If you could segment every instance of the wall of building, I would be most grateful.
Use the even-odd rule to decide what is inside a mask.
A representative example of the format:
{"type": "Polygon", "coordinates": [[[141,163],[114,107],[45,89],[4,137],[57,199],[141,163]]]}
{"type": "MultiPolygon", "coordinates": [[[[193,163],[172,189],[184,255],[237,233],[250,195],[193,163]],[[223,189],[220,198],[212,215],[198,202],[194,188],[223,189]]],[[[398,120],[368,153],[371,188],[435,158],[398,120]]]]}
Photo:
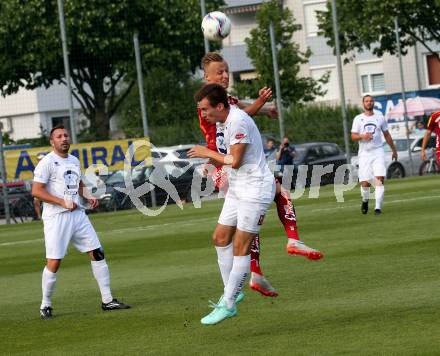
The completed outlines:
{"type": "MultiPolygon", "coordinates": [[[[69,101],[67,95],[67,89],[65,85],[57,83],[46,89],[42,87],[32,90],[21,89],[15,94],[4,97],[0,97],[0,119],[4,124],[4,131],[9,133],[10,137],[14,140],[36,138],[41,134],[42,130],[49,131],[52,127],[54,118],[69,118],[69,101]]],[[[78,102],[74,99],[74,105],[75,115],[79,114],[81,108],[78,102]]]]}
{"type": "MultiPolygon", "coordinates": [[[[316,79],[320,78],[324,73],[329,72],[330,76],[329,82],[322,87],[328,91],[325,96],[316,98],[317,102],[337,103],[340,99],[335,57],[332,48],[327,45],[327,39],[317,34],[317,20],[314,14],[316,10],[326,11],[326,0],[284,0],[283,5],[291,10],[297,23],[303,28],[295,33],[292,40],[298,44],[303,52],[309,47],[312,52],[309,62],[301,66],[300,76],[310,76],[316,79]]],[[[393,55],[386,54],[381,58],[376,57],[372,52],[366,50],[362,52],[355,52],[353,60],[343,66],[343,75],[346,100],[348,104],[360,104],[362,96],[368,93],[377,96],[389,95],[401,92],[401,83],[398,58],[393,55]]],[[[432,85],[428,81],[427,58],[429,51],[420,44],[409,49],[407,54],[402,58],[403,62],[405,87],[407,91],[413,91],[440,88],[440,83],[432,85]]],[[[250,23],[252,16],[238,13],[230,17],[233,24],[233,30],[237,26],[240,31],[242,26],[251,27],[250,23]]],[[[245,47],[240,51],[236,51],[234,57],[234,63],[250,63],[245,56],[245,47]]],[[[223,51],[227,53],[237,44],[236,37],[231,36],[228,41],[225,41],[223,51]]],[[[431,42],[430,47],[440,52],[440,44],[431,42]]],[[[247,2],[234,0],[234,5],[247,2]]],[[[241,70],[240,66],[236,65],[234,69],[241,70]]],[[[350,53],[350,58],[354,54],[350,53]]],[[[436,91],[432,91],[434,96],[436,91]]],[[[239,36],[243,36],[244,32],[239,36]]]]}

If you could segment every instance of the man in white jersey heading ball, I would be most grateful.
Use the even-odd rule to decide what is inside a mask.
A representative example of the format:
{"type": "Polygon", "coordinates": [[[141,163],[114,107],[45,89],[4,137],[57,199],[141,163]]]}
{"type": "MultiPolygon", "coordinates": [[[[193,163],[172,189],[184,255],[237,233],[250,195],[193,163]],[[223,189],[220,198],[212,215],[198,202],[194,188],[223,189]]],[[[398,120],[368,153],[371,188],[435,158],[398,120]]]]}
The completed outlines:
{"type": "Polygon", "coordinates": [[[33,196],[43,202],[43,209],[42,218],[44,225],[44,232],[47,263],[42,273],[42,301],[40,309],[40,315],[42,319],[52,319],[52,305],[51,298],[56,284],[57,274],[61,261],[65,255],[70,241],[81,252],[86,252],[90,257],[93,274],[98,283],[102,299],[102,310],[126,309],[130,307],[113,298],[110,288],[110,280],[109,271],[99,239],[91,223],[80,204],[80,196],[86,199],[92,208],[99,206],[97,199],[88,194],[81,179],[80,162],[76,157],[69,154],[70,140],[67,130],[62,126],[57,126],[50,131],[50,143],[54,150],[45,156],[38,164],[34,172],[34,181],[32,191],[33,196]]]}
{"type": "Polygon", "coordinates": [[[224,246],[216,246],[219,266],[224,285],[224,294],[214,306],[214,310],[201,320],[202,324],[215,324],[233,316],[237,314],[236,302],[240,301],[241,290],[250,268],[250,250],[251,242],[259,232],[265,215],[275,196],[275,182],[272,173],[267,165],[260,133],[252,118],[236,106],[229,105],[227,92],[220,84],[207,84],[194,96],[204,119],[212,123],[220,123],[224,129],[224,142],[226,150],[225,155],[202,146],[196,146],[189,151],[189,157],[207,158],[217,164],[228,165],[232,168],[229,175],[229,186],[215,232],[228,237],[224,242],[224,246]]]}
{"type": "Polygon", "coordinates": [[[375,214],[380,215],[382,211],[381,207],[384,196],[384,179],[386,175],[385,152],[384,154],[382,135],[392,150],[392,159],[397,161],[397,152],[392,138],[388,130],[387,124],[382,114],[373,111],[374,105],[374,100],[372,96],[367,95],[363,97],[363,104],[364,112],[358,115],[354,118],[351,132],[352,140],[359,142],[359,149],[358,153],[359,163],[359,179],[361,187],[361,194],[362,198],[361,211],[363,214],[367,214],[371,182],[373,181],[375,188],[375,214]]]}

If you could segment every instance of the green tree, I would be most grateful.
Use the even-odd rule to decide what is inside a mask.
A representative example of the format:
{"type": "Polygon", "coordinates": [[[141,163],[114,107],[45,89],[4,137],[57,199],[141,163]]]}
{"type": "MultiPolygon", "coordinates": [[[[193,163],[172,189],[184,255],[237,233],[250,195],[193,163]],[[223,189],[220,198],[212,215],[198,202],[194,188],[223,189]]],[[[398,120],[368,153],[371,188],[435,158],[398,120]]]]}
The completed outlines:
{"type": "MultiPolygon", "coordinates": [[[[178,74],[168,68],[156,67],[149,70],[144,79],[144,85],[147,110],[147,115],[150,137],[152,142],[157,145],[170,145],[181,143],[197,142],[200,140],[199,133],[196,108],[193,98],[194,93],[200,88],[202,84],[201,80],[195,80],[186,72],[180,73],[180,79],[178,74]]],[[[136,86],[130,93],[127,98],[118,111],[118,124],[124,131],[128,137],[137,137],[142,136],[143,130],[140,109],[138,88],[136,86]]]]}
{"type": "Polygon", "coordinates": [[[328,82],[328,74],[318,80],[308,77],[300,77],[299,74],[301,64],[307,63],[312,51],[308,49],[304,52],[301,51],[298,44],[292,41],[292,37],[295,32],[301,29],[301,25],[296,24],[292,13],[287,7],[278,7],[278,1],[273,0],[270,2],[262,4],[256,15],[258,27],[250,31],[250,38],[245,39],[247,46],[247,54],[254,66],[258,76],[255,80],[239,83],[235,87],[236,93],[241,96],[256,97],[259,89],[265,86],[275,88],[273,71],[269,25],[272,20],[274,28],[275,40],[277,48],[277,57],[280,74],[281,95],[284,103],[286,105],[303,101],[312,101],[317,96],[325,94],[320,85],[328,82]]]}
{"type": "MultiPolygon", "coordinates": [[[[200,27],[200,6],[198,0],[93,0],[64,0],[72,80],[75,87],[73,94],[80,104],[85,115],[91,122],[90,133],[97,139],[104,139],[108,137],[109,129],[109,121],[135,84],[134,66],[133,33],[138,30],[144,67],[169,66],[184,71],[194,70],[198,65],[203,52],[203,42],[200,27]]],[[[2,0],[0,6],[0,91],[3,96],[14,93],[21,87],[32,89],[41,86],[48,87],[57,82],[65,83],[63,62],[56,0],[2,0]]],[[[213,0],[208,3],[212,8],[218,6],[222,0],[213,0]]]]}
{"type": "MultiPolygon", "coordinates": [[[[365,1],[337,0],[337,7],[341,53],[345,54],[352,53],[356,50],[361,52],[367,49],[377,56],[381,56],[386,52],[393,54],[397,53],[394,19],[397,15],[399,23],[402,52],[406,53],[407,48],[413,46],[417,41],[421,44],[430,52],[440,58],[438,52],[432,47],[433,43],[440,43],[440,0],[371,0],[365,1]]],[[[327,2],[327,12],[318,12],[319,26],[324,36],[328,38],[328,44],[334,48],[334,38],[332,20],[331,3],[327,2]]],[[[344,61],[352,60],[353,54],[344,61]]]]}

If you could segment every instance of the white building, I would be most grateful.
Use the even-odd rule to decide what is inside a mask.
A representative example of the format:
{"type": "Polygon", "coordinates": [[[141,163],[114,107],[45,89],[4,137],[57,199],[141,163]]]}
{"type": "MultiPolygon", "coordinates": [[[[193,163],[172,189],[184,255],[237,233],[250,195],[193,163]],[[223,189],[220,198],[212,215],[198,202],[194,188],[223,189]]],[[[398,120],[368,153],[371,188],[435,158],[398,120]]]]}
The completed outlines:
{"type": "MultiPolygon", "coordinates": [[[[61,84],[55,84],[47,89],[41,87],[34,90],[29,90],[21,89],[15,94],[4,97],[0,97],[0,121],[3,125],[3,132],[7,132],[13,140],[18,140],[28,138],[35,138],[39,136],[43,130],[47,132],[55,125],[62,124],[70,128],[69,119],[69,105],[66,86],[61,84]]],[[[74,106],[75,116],[77,121],[81,111],[79,103],[74,100],[74,106]]]]}
{"type": "MultiPolygon", "coordinates": [[[[398,58],[387,54],[379,58],[368,52],[357,53],[354,60],[343,66],[343,72],[346,101],[352,104],[360,104],[362,96],[368,93],[375,96],[377,106],[385,113],[395,104],[400,97],[401,85],[398,58]]],[[[293,40],[299,44],[302,50],[310,47],[312,54],[308,64],[302,65],[300,75],[319,78],[326,72],[330,72],[330,80],[324,87],[327,91],[326,96],[315,98],[319,102],[340,102],[336,65],[336,58],[333,54],[333,49],[326,44],[327,39],[318,35],[318,24],[316,11],[326,11],[327,0],[284,0],[282,5],[287,7],[292,11],[297,23],[302,25],[302,30],[295,32],[293,40]]],[[[230,18],[232,23],[232,30],[230,36],[224,40],[222,53],[230,65],[232,83],[239,79],[243,80],[254,77],[252,63],[246,55],[246,46],[243,40],[250,35],[250,30],[256,26],[255,17],[256,11],[263,1],[253,0],[226,0],[227,6],[224,10],[230,18]]],[[[403,65],[405,69],[405,82],[406,90],[410,96],[417,94],[440,97],[440,62],[422,46],[419,44],[409,50],[407,55],[403,57],[403,65]]],[[[440,52],[440,44],[431,43],[432,47],[440,52]]]]}
{"type": "MultiPolygon", "coordinates": [[[[70,130],[69,105],[68,88],[62,84],[54,84],[46,90],[43,86],[33,90],[21,89],[15,94],[4,97],[0,96],[0,122],[3,128],[2,133],[8,133],[13,140],[29,139],[39,137],[43,132],[48,133],[55,126],[61,124],[70,130]]],[[[82,130],[89,126],[89,121],[82,112],[82,109],[78,101],[73,98],[74,120],[76,124],[75,130],[77,134],[82,130]]],[[[117,124],[115,114],[110,121],[110,128],[114,136],[120,138],[121,134],[117,129],[117,124]]]]}

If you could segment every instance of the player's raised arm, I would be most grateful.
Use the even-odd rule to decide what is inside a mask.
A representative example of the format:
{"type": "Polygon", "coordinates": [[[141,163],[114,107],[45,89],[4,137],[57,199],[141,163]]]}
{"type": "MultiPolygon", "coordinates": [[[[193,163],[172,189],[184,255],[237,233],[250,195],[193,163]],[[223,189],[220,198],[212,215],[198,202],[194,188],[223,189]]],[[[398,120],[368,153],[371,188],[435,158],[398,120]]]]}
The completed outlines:
{"type": "Polygon", "coordinates": [[[202,146],[195,146],[188,151],[188,156],[192,158],[207,158],[214,162],[218,164],[225,165],[229,165],[233,168],[236,169],[240,168],[246,147],[246,143],[238,143],[231,146],[231,150],[230,154],[225,155],[211,150],[206,147],[202,146]]]}
{"type": "Polygon", "coordinates": [[[244,110],[248,115],[253,116],[258,115],[256,114],[267,116],[271,118],[278,118],[278,113],[275,106],[272,104],[267,106],[267,101],[272,100],[272,92],[271,88],[265,87],[259,90],[259,97],[252,103],[248,103],[244,101],[240,101],[236,104],[240,109],[244,110]]]}

